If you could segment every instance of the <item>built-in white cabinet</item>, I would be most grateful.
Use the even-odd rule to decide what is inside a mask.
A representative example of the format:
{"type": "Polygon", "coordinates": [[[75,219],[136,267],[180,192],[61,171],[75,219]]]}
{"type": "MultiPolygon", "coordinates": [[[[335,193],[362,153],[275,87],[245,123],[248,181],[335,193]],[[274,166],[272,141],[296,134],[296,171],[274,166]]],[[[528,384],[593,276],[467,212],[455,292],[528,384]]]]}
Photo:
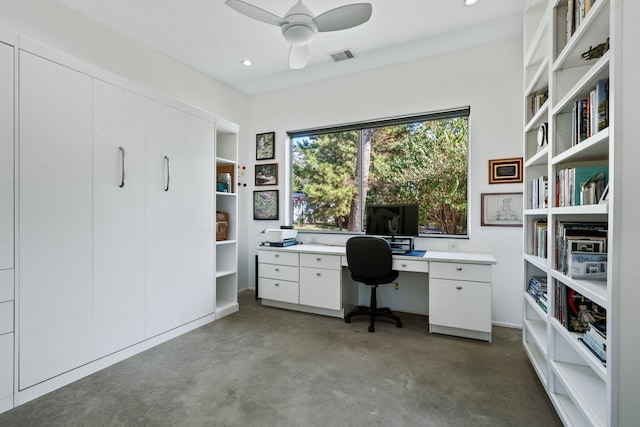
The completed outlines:
{"type": "Polygon", "coordinates": [[[145,100],[142,96],[94,78],[93,85],[93,336],[94,356],[98,358],[122,349],[142,340],[145,335],[145,310],[141,309],[145,303],[145,136],[145,100]]]}
{"type": "Polygon", "coordinates": [[[334,310],[339,310],[342,308],[341,289],[341,255],[326,255],[303,253],[300,256],[299,297],[299,303],[303,305],[311,306],[334,310]]]}
{"type": "Polygon", "coordinates": [[[429,266],[429,326],[430,332],[443,333],[490,341],[492,328],[491,319],[491,265],[445,262],[431,262],[429,266]]]}
{"type": "Polygon", "coordinates": [[[0,32],[0,198],[0,412],[159,343],[238,310],[237,295],[237,194],[216,196],[216,166],[227,161],[237,165],[237,126],[221,119],[219,130],[215,117],[27,40],[19,45],[19,67],[14,67],[14,47],[3,44],[0,32]],[[233,216],[229,237],[216,256],[215,226],[216,201],[233,216]],[[13,270],[14,229],[19,250],[16,275],[13,270]],[[14,122],[18,127],[18,139],[14,150],[14,122]],[[14,191],[14,161],[18,162],[16,186],[14,191]],[[216,140],[221,140],[222,152],[216,153],[216,140]],[[17,230],[14,224],[14,211],[19,213],[17,230]],[[19,79],[13,79],[13,70],[19,70],[19,79]],[[14,102],[14,93],[19,93],[19,102],[14,102]],[[20,209],[13,208],[16,196],[20,209]],[[13,108],[19,108],[16,122],[13,108]],[[17,292],[14,306],[14,278],[17,292]]]}
{"type": "MultiPolygon", "coordinates": [[[[635,324],[638,291],[634,252],[638,206],[635,184],[638,180],[637,156],[637,77],[638,3],[630,0],[564,1],[553,0],[529,0],[525,8],[524,25],[524,97],[525,112],[523,134],[524,179],[523,318],[523,345],[533,367],[564,424],[579,426],[611,426],[636,425],[638,417],[637,370],[638,336],[635,324]],[[585,230],[597,223],[606,226],[606,243],[599,263],[589,264],[589,273],[602,273],[591,277],[563,268],[564,253],[578,249],[562,243],[570,239],[561,231],[571,223],[578,224],[585,230]],[[566,170],[596,165],[608,167],[608,198],[602,200],[580,197],[580,181],[564,179],[566,170]],[[584,328],[571,321],[573,301],[585,302],[591,316],[604,320],[606,334],[593,344],[595,351],[583,344],[590,339],[584,328]],[[567,181],[576,195],[570,203],[564,198],[567,181]],[[539,197],[544,188],[538,184],[547,181],[546,197],[539,197]],[[538,290],[540,281],[546,281],[546,294],[538,290]],[[533,277],[533,290],[528,288],[533,277]],[[538,103],[534,100],[544,92],[538,103]]],[[[585,233],[583,241],[595,239],[585,233]]]]}
{"type": "Polygon", "coordinates": [[[19,204],[20,208],[19,229],[19,317],[20,370],[19,383],[21,390],[86,363],[92,359],[92,173],[92,80],[89,76],[27,52],[20,51],[20,109],[19,204]]]}

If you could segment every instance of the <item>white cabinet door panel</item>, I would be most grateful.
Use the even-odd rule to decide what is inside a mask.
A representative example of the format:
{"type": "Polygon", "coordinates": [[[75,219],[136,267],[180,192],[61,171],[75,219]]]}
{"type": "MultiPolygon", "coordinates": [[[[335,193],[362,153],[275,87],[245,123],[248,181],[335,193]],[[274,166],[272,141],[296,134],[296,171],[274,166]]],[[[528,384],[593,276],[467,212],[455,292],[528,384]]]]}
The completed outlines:
{"type": "Polygon", "coordinates": [[[181,325],[183,317],[183,291],[178,284],[182,283],[185,272],[180,269],[183,255],[181,252],[184,239],[182,222],[186,220],[181,204],[181,190],[186,185],[182,171],[186,166],[181,159],[184,148],[184,113],[171,107],[146,99],[146,133],[145,142],[146,164],[146,254],[145,313],[145,337],[151,337],[181,325]]]}
{"type": "Polygon", "coordinates": [[[306,267],[300,267],[299,303],[305,305],[329,309],[338,310],[341,308],[341,271],[306,267]]]}
{"type": "Polygon", "coordinates": [[[140,96],[98,80],[94,80],[93,183],[93,247],[94,357],[98,358],[131,345],[144,339],[144,265],[145,177],[144,128],[145,112],[145,100],[140,96]]]}
{"type": "Polygon", "coordinates": [[[14,52],[13,47],[0,43],[0,270],[13,268],[14,264],[14,193],[13,189],[14,177],[13,163],[14,159],[14,114],[14,52]]]}
{"type": "Polygon", "coordinates": [[[13,361],[14,357],[14,336],[13,332],[8,334],[0,335],[0,401],[4,398],[9,397],[13,394],[14,378],[14,365],[13,361]]]}
{"type": "Polygon", "coordinates": [[[20,325],[20,389],[25,388],[90,361],[92,353],[92,121],[92,81],[90,77],[28,53],[20,52],[20,189],[19,193],[20,213],[19,231],[20,325]]]}
{"type": "Polygon", "coordinates": [[[429,278],[429,323],[437,325],[486,332],[491,332],[491,285],[487,283],[429,278]]]}
{"type": "Polygon", "coordinates": [[[183,174],[184,186],[181,190],[183,195],[181,206],[183,221],[178,224],[182,227],[183,247],[180,252],[182,264],[180,268],[183,273],[181,285],[184,290],[184,323],[214,313],[215,279],[214,267],[215,227],[215,185],[216,180],[214,143],[215,139],[215,128],[214,123],[186,114],[185,119],[185,144],[181,159],[185,165],[175,172],[183,174]]]}

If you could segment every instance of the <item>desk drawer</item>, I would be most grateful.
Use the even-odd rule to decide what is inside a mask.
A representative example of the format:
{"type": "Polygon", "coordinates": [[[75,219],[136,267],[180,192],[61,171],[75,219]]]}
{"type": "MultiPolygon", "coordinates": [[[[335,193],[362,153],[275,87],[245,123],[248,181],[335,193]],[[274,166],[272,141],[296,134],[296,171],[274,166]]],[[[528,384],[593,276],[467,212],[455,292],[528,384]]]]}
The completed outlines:
{"type": "Polygon", "coordinates": [[[300,266],[303,267],[321,268],[326,269],[339,270],[341,267],[341,260],[339,255],[329,255],[317,254],[301,253],[300,256],[300,266]]]}
{"type": "Polygon", "coordinates": [[[464,280],[478,282],[491,282],[491,265],[473,264],[454,262],[430,262],[430,278],[440,278],[454,280],[464,280]]]}
{"type": "Polygon", "coordinates": [[[261,298],[297,304],[299,303],[298,294],[298,283],[294,282],[264,278],[259,278],[259,297],[261,298]]]}
{"type": "Polygon", "coordinates": [[[295,267],[283,265],[271,264],[259,263],[259,277],[264,278],[268,278],[280,280],[294,281],[297,282],[298,280],[299,269],[296,265],[295,267]]]}
{"type": "Polygon", "coordinates": [[[429,262],[425,261],[409,260],[403,259],[399,259],[393,258],[392,269],[399,271],[405,271],[425,273],[429,273],[429,262]]]}
{"type": "Polygon", "coordinates": [[[262,250],[258,252],[259,262],[262,263],[278,264],[281,265],[298,266],[299,260],[298,253],[284,252],[274,251],[262,250]]]}
{"type": "Polygon", "coordinates": [[[13,332],[14,328],[14,322],[13,301],[6,302],[0,303],[0,335],[8,333],[13,332]]]}
{"type": "Polygon", "coordinates": [[[300,290],[299,295],[301,304],[335,310],[341,309],[341,271],[319,268],[301,267],[300,272],[300,290]]]}

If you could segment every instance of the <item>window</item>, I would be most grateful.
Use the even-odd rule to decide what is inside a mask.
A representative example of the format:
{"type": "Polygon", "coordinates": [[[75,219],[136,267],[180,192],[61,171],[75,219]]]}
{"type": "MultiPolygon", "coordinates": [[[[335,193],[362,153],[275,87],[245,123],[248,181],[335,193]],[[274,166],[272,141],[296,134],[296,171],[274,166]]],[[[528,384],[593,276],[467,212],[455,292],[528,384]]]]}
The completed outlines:
{"type": "Polygon", "coordinates": [[[469,108],[457,110],[334,127],[325,129],[290,132],[292,152],[292,223],[300,230],[316,230],[346,232],[362,232],[367,204],[393,204],[416,203],[420,208],[420,235],[467,235],[468,118],[469,108]]]}

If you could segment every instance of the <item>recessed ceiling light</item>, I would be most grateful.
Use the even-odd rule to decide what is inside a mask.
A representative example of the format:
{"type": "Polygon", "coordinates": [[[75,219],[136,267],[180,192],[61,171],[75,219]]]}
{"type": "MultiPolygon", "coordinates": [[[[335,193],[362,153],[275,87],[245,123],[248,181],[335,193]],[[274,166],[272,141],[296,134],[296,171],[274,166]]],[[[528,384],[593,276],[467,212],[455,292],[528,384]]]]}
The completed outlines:
{"type": "Polygon", "coordinates": [[[464,0],[464,5],[466,6],[470,6],[476,3],[477,3],[478,0],[464,0]]]}
{"type": "Polygon", "coordinates": [[[245,59],[241,61],[242,65],[246,66],[248,67],[252,65],[252,61],[248,59],[245,59]]]}

